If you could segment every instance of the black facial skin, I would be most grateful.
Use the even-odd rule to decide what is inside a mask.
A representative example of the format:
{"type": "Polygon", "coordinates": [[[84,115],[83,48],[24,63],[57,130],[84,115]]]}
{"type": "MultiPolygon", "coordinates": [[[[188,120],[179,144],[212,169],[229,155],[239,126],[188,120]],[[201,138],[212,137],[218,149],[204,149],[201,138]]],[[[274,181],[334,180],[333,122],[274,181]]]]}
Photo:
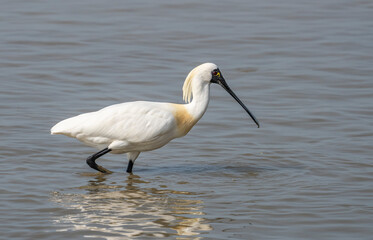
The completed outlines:
{"type": "Polygon", "coordinates": [[[230,88],[227,84],[221,73],[219,69],[214,69],[212,72],[212,76],[211,83],[215,83],[220,85],[239,103],[250,116],[257,125],[259,129],[260,126],[259,123],[255,117],[247,108],[242,102],[235,94],[230,88]]]}

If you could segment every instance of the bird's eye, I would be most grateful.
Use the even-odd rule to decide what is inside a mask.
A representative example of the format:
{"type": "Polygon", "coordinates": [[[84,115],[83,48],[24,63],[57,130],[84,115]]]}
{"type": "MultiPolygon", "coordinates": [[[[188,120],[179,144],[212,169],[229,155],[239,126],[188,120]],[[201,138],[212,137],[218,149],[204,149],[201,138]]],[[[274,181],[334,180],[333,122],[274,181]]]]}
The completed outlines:
{"type": "Polygon", "coordinates": [[[216,69],[212,71],[212,75],[217,76],[218,74],[218,69],[217,71],[216,69]]]}

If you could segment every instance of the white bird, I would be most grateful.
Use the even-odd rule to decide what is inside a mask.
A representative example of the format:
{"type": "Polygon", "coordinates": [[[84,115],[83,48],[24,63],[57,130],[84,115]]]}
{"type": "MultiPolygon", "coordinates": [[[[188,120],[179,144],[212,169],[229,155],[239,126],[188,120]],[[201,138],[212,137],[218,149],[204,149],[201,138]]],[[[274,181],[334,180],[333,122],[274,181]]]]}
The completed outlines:
{"type": "Polygon", "coordinates": [[[132,173],[133,164],[141,152],[146,151],[150,151],[162,147],[173,139],[185,136],[204,114],[208,106],[209,100],[210,83],[216,83],[222,86],[246,111],[257,125],[259,128],[259,124],[254,116],[246,107],[228,86],[219,69],[214,63],[204,63],[193,69],[187,76],[183,86],[183,99],[187,104],[180,104],[157,102],[136,101],[112,105],[95,112],[86,113],[61,121],[51,128],[51,134],[61,134],[75,138],[89,146],[95,147],[102,150],[92,155],[87,158],[87,164],[92,168],[104,173],[110,173],[110,171],[95,163],[96,159],[109,152],[116,154],[127,153],[128,163],[127,172],[132,173]]]}

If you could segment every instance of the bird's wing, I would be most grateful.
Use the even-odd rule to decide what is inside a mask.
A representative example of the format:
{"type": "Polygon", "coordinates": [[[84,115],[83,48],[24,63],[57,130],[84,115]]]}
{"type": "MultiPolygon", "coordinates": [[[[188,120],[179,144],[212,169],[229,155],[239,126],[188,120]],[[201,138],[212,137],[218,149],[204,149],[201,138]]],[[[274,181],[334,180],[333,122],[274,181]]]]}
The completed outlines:
{"type": "Polygon", "coordinates": [[[84,140],[88,138],[92,139],[97,138],[97,141],[110,141],[121,140],[133,143],[140,142],[146,142],[154,140],[159,137],[174,131],[176,125],[171,108],[167,103],[141,102],[130,102],[110,106],[102,109],[96,112],[86,113],[64,120],[57,124],[52,129],[52,133],[57,134],[62,134],[84,140]]]}

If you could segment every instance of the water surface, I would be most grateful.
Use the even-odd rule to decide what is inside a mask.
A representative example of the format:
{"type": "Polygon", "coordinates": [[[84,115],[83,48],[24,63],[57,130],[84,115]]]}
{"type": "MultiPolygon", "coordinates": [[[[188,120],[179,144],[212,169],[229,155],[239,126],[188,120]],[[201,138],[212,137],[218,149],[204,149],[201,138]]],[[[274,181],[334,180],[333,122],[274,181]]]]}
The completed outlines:
{"type": "Polygon", "coordinates": [[[373,69],[373,4],[369,1],[241,1],[135,1],[5,1],[0,12],[0,135],[2,140],[0,146],[0,231],[3,239],[152,239],[156,238],[181,239],[371,239],[373,219],[373,165],[372,161],[373,125],[373,69]],[[138,100],[160,101],[182,103],[181,88],[186,75],[194,66],[207,61],[218,64],[229,85],[257,117],[262,126],[259,130],[239,105],[219,85],[212,85],[210,106],[205,115],[186,137],[174,140],[164,148],[141,154],[136,162],[133,176],[125,175],[126,155],[106,155],[98,162],[115,173],[102,176],[85,164],[85,158],[96,151],[70,138],[49,135],[49,128],[62,119],[117,103],[138,100]]]}

